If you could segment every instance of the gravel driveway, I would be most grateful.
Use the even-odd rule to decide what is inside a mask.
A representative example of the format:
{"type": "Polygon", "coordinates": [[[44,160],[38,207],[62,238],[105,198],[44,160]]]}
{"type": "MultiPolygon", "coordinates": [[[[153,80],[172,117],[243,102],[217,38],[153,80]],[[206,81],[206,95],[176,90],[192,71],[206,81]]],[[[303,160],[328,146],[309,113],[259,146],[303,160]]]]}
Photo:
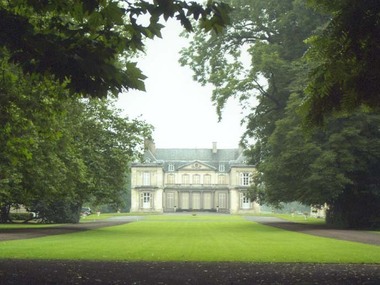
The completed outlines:
{"type": "Polygon", "coordinates": [[[380,233],[358,230],[344,230],[340,229],[328,228],[322,225],[306,224],[297,223],[291,222],[278,218],[274,217],[252,216],[246,216],[245,219],[251,221],[260,223],[266,225],[283,229],[291,231],[294,231],[317,236],[324,237],[339,239],[344,240],[364,243],[374,245],[380,245],[380,233]]]}

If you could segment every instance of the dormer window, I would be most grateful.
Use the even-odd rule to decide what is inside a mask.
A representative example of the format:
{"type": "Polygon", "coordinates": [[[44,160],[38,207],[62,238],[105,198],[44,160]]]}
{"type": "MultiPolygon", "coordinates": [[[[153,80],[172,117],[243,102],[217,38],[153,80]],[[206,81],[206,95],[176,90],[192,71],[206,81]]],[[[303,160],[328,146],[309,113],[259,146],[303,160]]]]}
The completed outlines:
{"type": "Polygon", "coordinates": [[[174,171],[175,167],[174,169],[174,164],[169,164],[168,167],[168,171],[174,171]]]}
{"type": "Polygon", "coordinates": [[[219,172],[225,172],[225,165],[223,164],[219,164],[219,172]]]}

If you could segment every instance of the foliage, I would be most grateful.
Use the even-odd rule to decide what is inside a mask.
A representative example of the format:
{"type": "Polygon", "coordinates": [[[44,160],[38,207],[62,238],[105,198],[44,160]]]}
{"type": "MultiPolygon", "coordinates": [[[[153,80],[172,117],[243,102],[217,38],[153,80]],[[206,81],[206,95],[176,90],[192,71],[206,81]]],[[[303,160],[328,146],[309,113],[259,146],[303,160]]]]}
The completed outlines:
{"type": "Polygon", "coordinates": [[[293,96],[288,105],[286,117],[276,123],[276,129],[270,138],[271,154],[260,167],[263,174],[261,181],[265,183],[265,190],[262,194],[261,199],[274,204],[281,202],[299,201],[303,203],[322,206],[326,203],[329,205],[327,223],[343,227],[378,227],[380,214],[378,205],[380,201],[380,182],[377,174],[380,168],[380,133],[378,127],[380,120],[380,116],[362,111],[356,113],[349,116],[342,116],[338,119],[330,119],[325,128],[306,135],[301,128],[301,117],[296,112],[300,102],[300,97],[293,96]]]}
{"type": "Polygon", "coordinates": [[[128,163],[138,158],[144,139],[150,137],[151,127],[144,122],[125,118],[106,100],[93,99],[85,100],[72,96],[68,96],[65,86],[51,79],[42,81],[32,76],[24,76],[16,66],[2,62],[3,72],[0,102],[1,107],[0,152],[1,159],[0,176],[0,192],[1,222],[7,222],[10,205],[24,205],[29,209],[39,213],[39,217],[47,222],[79,222],[79,213],[82,203],[92,200],[96,203],[110,203],[121,204],[120,197],[126,190],[126,171],[128,171],[128,163]]]}
{"type": "Polygon", "coordinates": [[[324,0],[320,1],[310,0],[309,2],[316,8],[330,15],[331,19],[320,34],[309,38],[307,42],[312,45],[307,54],[308,62],[312,67],[309,77],[309,82],[306,90],[308,97],[305,101],[304,106],[307,123],[318,124],[323,124],[326,117],[332,113],[351,112],[361,105],[365,105],[378,111],[380,106],[378,84],[380,80],[380,73],[379,69],[380,63],[380,23],[379,18],[380,6],[377,0],[350,0],[332,1],[324,0]]]}
{"type": "Polygon", "coordinates": [[[314,5],[308,7],[305,0],[269,1],[230,0],[230,4],[236,9],[231,13],[232,23],[223,33],[221,37],[210,35],[206,38],[196,34],[190,47],[182,52],[181,63],[188,65],[193,69],[195,79],[204,84],[211,83],[214,87],[212,98],[220,115],[225,102],[231,97],[238,97],[247,113],[245,120],[247,128],[244,138],[255,138],[254,145],[247,144],[246,154],[257,167],[259,173],[255,178],[251,198],[276,205],[285,202],[299,201],[306,204],[323,205],[327,202],[330,206],[327,221],[336,225],[352,227],[369,227],[378,224],[380,213],[376,206],[379,202],[379,182],[375,173],[379,171],[378,132],[378,116],[367,107],[351,113],[343,112],[337,113],[337,117],[326,119],[324,128],[318,129],[309,128],[309,122],[321,122],[325,112],[356,109],[358,103],[377,106],[378,88],[379,23],[378,19],[379,5],[373,1],[308,1],[314,5]],[[324,8],[317,11],[310,9],[317,6],[324,8]]]}
{"type": "Polygon", "coordinates": [[[20,220],[22,221],[29,220],[34,217],[33,216],[31,213],[11,213],[10,215],[10,219],[13,220],[20,220]]]}
{"type": "Polygon", "coordinates": [[[68,86],[72,93],[81,93],[86,96],[90,95],[94,97],[106,97],[109,92],[116,94],[125,89],[144,89],[143,79],[145,78],[132,60],[132,54],[138,50],[142,50],[144,38],[160,37],[162,26],[160,19],[176,18],[188,30],[193,30],[189,18],[193,18],[200,21],[204,29],[220,31],[228,21],[229,8],[224,4],[209,1],[205,7],[194,2],[189,3],[179,0],[149,1],[87,0],[29,1],[25,0],[15,1],[9,1],[1,0],[0,5],[0,47],[10,53],[9,61],[18,64],[25,74],[51,75],[57,80],[63,82],[69,79],[68,86]],[[148,19],[147,23],[143,25],[144,19],[148,19]]]}
{"type": "Polygon", "coordinates": [[[299,87],[297,75],[305,72],[304,64],[300,59],[307,49],[304,39],[310,36],[326,19],[322,16],[314,13],[306,7],[304,1],[286,0],[282,1],[272,0],[257,0],[253,1],[243,0],[231,0],[228,2],[234,9],[231,15],[231,24],[225,29],[221,35],[211,34],[207,36],[203,35],[200,30],[196,33],[189,47],[182,51],[181,64],[190,66],[194,72],[194,79],[203,84],[212,84],[214,87],[212,99],[217,107],[217,113],[221,116],[224,105],[229,98],[234,97],[239,98],[247,115],[244,120],[247,127],[244,138],[254,138],[256,142],[253,152],[255,157],[253,162],[257,163],[264,158],[267,152],[266,147],[268,137],[274,131],[275,121],[282,117],[287,100],[292,90],[299,87]]]}
{"type": "Polygon", "coordinates": [[[151,127],[144,122],[121,117],[120,113],[106,100],[95,100],[131,88],[144,90],[143,75],[133,60],[138,50],[143,50],[145,38],[159,37],[162,28],[161,19],[176,18],[188,30],[192,30],[191,18],[197,20],[206,31],[213,30],[219,32],[229,21],[229,7],[222,3],[209,2],[204,6],[179,0],[148,1],[86,0],[31,1],[27,0],[11,1],[0,0],[0,62],[1,66],[0,105],[0,221],[8,222],[10,206],[22,204],[34,211],[46,222],[78,222],[80,206],[86,201],[95,205],[111,204],[115,207],[123,207],[121,197],[125,197],[126,177],[130,161],[137,159],[142,141],[150,136],[151,127]],[[94,98],[90,100],[80,99],[80,96],[94,98]]]}

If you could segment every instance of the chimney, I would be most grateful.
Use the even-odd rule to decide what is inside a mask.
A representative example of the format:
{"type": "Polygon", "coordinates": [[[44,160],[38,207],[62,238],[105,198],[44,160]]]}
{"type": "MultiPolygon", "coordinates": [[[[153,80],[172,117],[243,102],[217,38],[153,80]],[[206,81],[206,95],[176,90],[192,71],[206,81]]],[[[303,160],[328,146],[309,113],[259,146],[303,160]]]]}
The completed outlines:
{"type": "Polygon", "coordinates": [[[145,139],[144,142],[144,146],[145,150],[147,150],[151,151],[152,154],[156,153],[155,152],[155,144],[153,140],[151,139],[145,139]]]}
{"type": "Polygon", "coordinates": [[[217,153],[217,142],[213,142],[212,145],[212,153],[215,154],[217,153]]]}

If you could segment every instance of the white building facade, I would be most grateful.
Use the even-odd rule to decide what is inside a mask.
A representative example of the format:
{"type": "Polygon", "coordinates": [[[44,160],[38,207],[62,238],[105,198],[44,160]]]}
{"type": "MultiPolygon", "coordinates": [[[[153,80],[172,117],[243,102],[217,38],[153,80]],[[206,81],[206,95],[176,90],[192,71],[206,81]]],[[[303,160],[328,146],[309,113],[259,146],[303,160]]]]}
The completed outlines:
{"type": "Polygon", "coordinates": [[[154,144],[148,143],[144,156],[144,162],[131,164],[131,212],[160,212],[206,211],[237,214],[242,213],[256,213],[260,211],[259,205],[249,199],[248,190],[255,172],[254,166],[247,165],[241,149],[217,149],[216,142],[211,149],[155,149],[154,144]]]}

